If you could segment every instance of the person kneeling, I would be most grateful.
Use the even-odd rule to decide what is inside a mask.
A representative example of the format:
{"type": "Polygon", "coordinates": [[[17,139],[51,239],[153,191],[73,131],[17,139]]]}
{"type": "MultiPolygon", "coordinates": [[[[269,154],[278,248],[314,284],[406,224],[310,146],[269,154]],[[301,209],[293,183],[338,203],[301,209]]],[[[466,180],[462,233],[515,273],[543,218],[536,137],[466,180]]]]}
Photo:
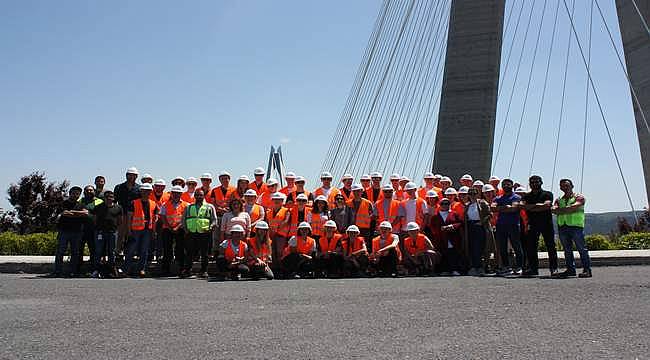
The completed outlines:
{"type": "Polygon", "coordinates": [[[434,248],[431,242],[424,234],[420,233],[420,228],[418,224],[414,222],[407,223],[408,236],[403,241],[404,257],[403,264],[407,269],[409,274],[424,275],[428,275],[432,274],[434,267],[438,262],[440,257],[438,253],[434,251],[434,248]]]}
{"type": "Polygon", "coordinates": [[[309,236],[311,231],[311,227],[309,223],[305,222],[301,222],[298,227],[296,236],[291,237],[288,243],[282,262],[284,268],[292,278],[300,278],[300,275],[305,276],[313,272],[313,258],[316,252],[316,247],[315,240],[309,236]]]}
{"type": "Polygon", "coordinates": [[[388,276],[397,277],[397,265],[402,256],[399,247],[399,239],[398,235],[392,233],[392,223],[385,221],[379,225],[380,235],[376,237],[372,240],[372,252],[369,258],[372,269],[375,274],[382,276],[388,276]]]}
{"type": "Polygon", "coordinates": [[[368,253],[364,238],[360,236],[360,229],[355,225],[350,225],[346,231],[346,235],[341,240],[342,249],[343,253],[344,267],[346,275],[355,276],[365,276],[368,265],[368,253]]]}
{"type": "Polygon", "coordinates": [[[319,239],[318,244],[319,246],[317,258],[317,266],[318,271],[324,274],[328,277],[337,277],[341,276],[343,265],[343,258],[341,245],[340,241],[343,235],[336,233],[337,226],[335,222],[329,219],[324,225],[324,234],[319,239]]]}
{"type": "Polygon", "coordinates": [[[232,227],[230,232],[231,238],[223,241],[220,246],[221,248],[221,253],[216,260],[218,270],[221,277],[229,273],[231,280],[238,280],[249,275],[249,268],[246,264],[246,260],[248,251],[248,247],[246,243],[242,241],[244,237],[244,229],[241,225],[237,224],[232,227]]]}
{"type": "Polygon", "coordinates": [[[274,275],[271,269],[272,260],[271,249],[271,242],[269,234],[269,226],[267,222],[260,220],[255,224],[255,236],[248,239],[248,243],[249,249],[248,266],[250,270],[250,275],[253,280],[257,280],[263,278],[270,280],[274,279],[274,275]]]}

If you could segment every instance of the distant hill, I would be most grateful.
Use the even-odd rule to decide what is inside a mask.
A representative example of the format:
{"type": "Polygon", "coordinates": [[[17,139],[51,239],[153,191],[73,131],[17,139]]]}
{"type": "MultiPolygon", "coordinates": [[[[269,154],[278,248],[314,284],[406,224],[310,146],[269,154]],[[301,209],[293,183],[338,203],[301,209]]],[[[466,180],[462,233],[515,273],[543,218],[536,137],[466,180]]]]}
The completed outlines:
{"type": "MultiPolygon", "coordinates": [[[[587,213],[585,220],[585,234],[608,234],[617,231],[617,222],[619,217],[625,217],[632,226],[634,223],[634,217],[631,211],[625,212],[616,212],[594,213],[587,213]]],[[[637,215],[641,214],[640,210],[637,215]]]]}

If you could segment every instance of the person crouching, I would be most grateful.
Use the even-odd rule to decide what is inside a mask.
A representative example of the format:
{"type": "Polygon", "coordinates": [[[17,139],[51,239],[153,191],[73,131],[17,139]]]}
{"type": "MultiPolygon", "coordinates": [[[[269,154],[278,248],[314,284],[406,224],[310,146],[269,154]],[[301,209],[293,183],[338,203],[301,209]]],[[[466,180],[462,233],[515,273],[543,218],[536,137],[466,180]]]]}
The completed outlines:
{"type": "Polygon", "coordinates": [[[433,245],[427,236],[421,233],[419,225],[414,222],[407,223],[407,237],[403,239],[403,246],[404,252],[403,257],[403,264],[410,274],[420,275],[419,276],[433,274],[434,266],[440,261],[440,255],[434,249],[433,245]]]}
{"type": "Polygon", "coordinates": [[[271,241],[269,234],[269,224],[261,220],[255,224],[254,231],[255,229],[254,236],[248,239],[249,254],[248,261],[248,266],[250,270],[250,275],[253,280],[264,278],[271,280],[275,277],[271,269],[272,260],[271,241]]]}
{"type": "Polygon", "coordinates": [[[340,277],[343,266],[343,257],[341,243],[340,241],[343,235],[336,233],[337,226],[335,222],[331,220],[327,220],[324,225],[324,233],[318,240],[318,251],[316,265],[318,272],[325,274],[328,277],[340,277]]]}
{"type": "Polygon", "coordinates": [[[301,276],[306,276],[313,272],[313,261],[316,251],[316,244],[314,239],[309,236],[311,232],[311,225],[307,222],[301,222],[298,226],[297,231],[297,235],[291,237],[288,243],[282,262],[284,269],[288,273],[290,278],[300,278],[301,276]]]}
{"type": "Polygon", "coordinates": [[[372,240],[372,254],[369,256],[370,264],[374,274],[381,276],[388,276],[397,277],[397,265],[400,260],[401,262],[401,252],[399,248],[399,239],[398,235],[392,233],[392,223],[385,221],[380,224],[380,235],[376,237],[372,240]]]}
{"type": "Polygon", "coordinates": [[[247,244],[243,241],[245,232],[243,226],[236,224],[230,228],[230,239],[222,241],[220,254],[216,260],[218,269],[221,276],[228,274],[232,280],[239,280],[243,277],[248,276],[250,270],[247,264],[247,260],[248,248],[247,244]]]}
{"type": "Polygon", "coordinates": [[[360,229],[355,225],[350,225],[346,231],[346,235],[341,240],[345,274],[354,277],[361,277],[366,276],[366,273],[368,265],[368,253],[364,238],[360,236],[360,229]]]}

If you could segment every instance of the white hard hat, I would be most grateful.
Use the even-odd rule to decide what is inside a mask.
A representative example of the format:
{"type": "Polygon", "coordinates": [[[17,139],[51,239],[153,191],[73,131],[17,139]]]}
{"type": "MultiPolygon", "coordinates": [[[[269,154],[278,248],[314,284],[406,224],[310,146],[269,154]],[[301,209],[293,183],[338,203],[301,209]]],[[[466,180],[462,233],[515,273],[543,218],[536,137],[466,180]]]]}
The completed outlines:
{"type": "Polygon", "coordinates": [[[346,230],[346,232],[351,232],[360,233],[360,231],[358,227],[359,226],[354,225],[350,225],[346,230]]]}
{"type": "Polygon", "coordinates": [[[322,172],[320,178],[323,179],[332,179],[333,177],[331,173],[327,171],[323,171],[325,172],[322,172]]]}
{"type": "Polygon", "coordinates": [[[443,176],[439,174],[435,174],[434,177],[436,179],[440,180],[444,177],[443,176]]]}
{"type": "Polygon", "coordinates": [[[308,197],[303,193],[296,195],[296,201],[300,200],[307,201],[308,201],[308,197]]]}
{"type": "MultiPolygon", "coordinates": [[[[315,201],[323,201],[327,202],[327,198],[323,195],[320,195],[315,198],[315,201]]],[[[303,195],[305,194],[300,194],[303,195]]]]}
{"type": "Polygon", "coordinates": [[[271,200],[284,200],[285,198],[284,194],[283,194],[279,192],[276,192],[271,195],[271,200]]]}
{"type": "Polygon", "coordinates": [[[248,189],[244,194],[244,196],[252,196],[256,197],[257,195],[256,191],[252,189],[248,189]]]}
{"type": "Polygon", "coordinates": [[[363,174],[360,178],[360,180],[365,180],[369,181],[371,180],[370,175],[366,174],[363,174]]]}
{"type": "Polygon", "coordinates": [[[445,176],[443,176],[440,181],[443,182],[453,183],[451,179],[449,177],[445,176]]]}
{"type": "Polygon", "coordinates": [[[445,190],[444,195],[457,195],[457,190],[455,188],[451,187],[450,187],[445,190]]]}
{"type": "Polygon", "coordinates": [[[404,181],[409,182],[410,182],[410,179],[408,177],[404,176],[403,175],[400,179],[400,182],[404,181]]]}
{"type": "Polygon", "coordinates": [[[495,190],[495,188],[490,184],[484,184],[482,188],[482,192],[496,191],[495,190]]]}
{"type": "Polygon", "coordinates": [[[489,178],[489,182],[496,181],[500,181],[500,178],[496,176],[492,175],[494,176],[492,176],[489,178]]]}
{"type": "Polygon", "coordinates": [[[203,173],[200,177],[200,179],[208,179],[212,180],[212,174],[210,173],[203,173]]]}
{"type": "Polygon", "coordinates": [[[242,175],[238,178],[238,182],[241,181],[251,182],[250,181],[250,180],[247,175],[242,175]]]}
{"type": "Polygon", "coordinates": [[[295,173],[293,172],[287,172],[285,175],[285,179],[295,179],[296,177],[295,173]]]}
{"type": "Polygon", "coordinates": [[[239,224],[236,224],[232,226],[230,230],[231,234],[233,232],[244,232],[244,228],[239,224]]]}
{"type": "Polygon", "coordinates": [[[302,176],[297,176],[295,180],[295,182],[306,182],[306,179],[302,176]]]}
{"type": "Polygon", "coordinates": [[[370,175],[371,178],[382,178],[382,174],[379,172],[372,172],[370,175]]]}
{"type": "Polygon", "coordinates": [[[409,222],[406,227],[406,229],[407,231],[420,230],[420,229],[419,225],[415,222],[409,222]]]}
{"type": "Polygon", "coordinates": [[[473,185],[474,187],[481,186],[481,187],[485,185],[484,184],[481,180],[475,180],[473,183],[473,185]]]}
{"type": "Polygon", "coordinates": [[[469,189],[469,187],[465,186],[461,186],[458,191],[459,194],[467,194],[469,189]]]}
{"type": "Polygon", "coordinates": [[[278,184],[278,180],[277,180],[273,178],[269,178],[267,181],[267,186],[273,186],[278,184]]]}
{"type": "Polygon", "coordinates": [[[255,226],[255,229],[269,229],[269,226],[267,222],[263,221],[258,221],[255,226]]]}
{"type": "Polygon", "coordinates": [[[189,177],[186,182],[189,183],[191,182],[196,183],[198,184],[198,180],[197,179],[193,177],[189,177]]]}
{"type": "Polygon", "coordinates": [[[263,168],[259,167],[257,167],[258,168],[255,168],[253,173],[255,174],[253,175],[265,175],[265,170],[263,168]]]}
{"type": "Polygon", "coordinates": [[[140,190],[153,190],[153,186],[149,183],[145,183],[140,185],[140,190]]]}
{"type": "Polygon", "coordinates": [[[172,182],[178,181],[179,180],[183,182],[184,183],[185,183],[185,179],[183,177],[179,176],[175,177],[173,180],[172,178],[172,182]]]}
{"type": "Polygon", "coordinates": [[[400,175],[396,173],[395,173],[391,175],[390,174],[389,180],[400,180],[400,175]]]}
{"type": "Polygon", "coordinates": [[[133,174],[138,175],[139,173],[137,169],[138,168],[132,167],[131,167],[126,170],[126,174],[133,174]]]}
{"type": "Polygon", "coordinates": [[[229,172],[225,171],[221,171],[218,176],[219,177],[226,176],[230,178],[231,176],[229,172]]]}
{"type": "Polygon", "coordinates": [[[433,173],[431,172],[427,172],[425,173],[423,178],[426,179],[434,179],[435,177],[433,173]]]}
{"type": "Polygon", "coordinates": [[[381,228],[385,228],[392,229],[392,225],[391,223],[387,221],[382,221],[384,222],[381,222],[379,227],[381,228]]]}
{"type": "Polygon", "coordinates": [[[382,190],[385,191],[392,191],[394,190],[391,184],[385,184],[382,186],[382,190]]]}
{"type": "Polygon", "coordinates": [[[473,181],[473,180],[472,176],[468,174],[464,174],[460,179],[460,180],[464,180],[473,181]]]}
{"type": "Polygon", "coordinates": [[[166,184],[165,180],[161,179],[156,179],[158,180],[155,180],[153,185],[160,186],[166,186],[166,184]]]}
{"type": "Polygon", "coordinates": [[[351,190],[353,191],[364,190],[363,186],[360,184],[354,184],[351,186],[351,190]]]}
{"type": "Polygon", "coordinates": [[[345,174],[344,174],[341,180],[343,181],[346,180],[353,180],[353,176],[351,174],[347,173],[345,174]]]}
{"type": "Polygon", "coordinates": [[[429,190],[428,192],[427,190],[426,197],[433,197],[437,198],[438,197],[438,193],[437,192],[433,190],[429,190]]]}
{"type": "Polygon", "coordinates": [[[182,187],[178,185],[174,185],[173,187],[172,185],[171,192],[179,193],[183,193],[183,189],[182,187]]]}
{"type": "Polygon", "coordinates": [[[337,228],[337,226],[336,222],[332,220],[329,220],[325,222],[324,227],[330,227],[337,228]]]}
{"type": "Polygon", "coordinates": [[[301,229],[306,228],[310,230],[311,230],[311,225],[307,222],[304,221],[302,222],[298,225],[298,229],[301,229]]]}
{"type": "Polygon", "coordinates": [[[408,191],[411,190],[415,190],[417,189],[417,185],[416,184],[412,182],[408,182],[404,187],[404,189],[408,191]]]}
{"type": "Polygon", "coordinates": [[[515,193],[518,194],[522,193],[526,193],[528,191],[523,187],[519,187],[515,189],[515,193]]]}
{"type": "Polygon", "coordinates": [[[150,174],[146,173],[143,175],[142,175],[141,179],[153,179],[153,178],[150,174]]]}

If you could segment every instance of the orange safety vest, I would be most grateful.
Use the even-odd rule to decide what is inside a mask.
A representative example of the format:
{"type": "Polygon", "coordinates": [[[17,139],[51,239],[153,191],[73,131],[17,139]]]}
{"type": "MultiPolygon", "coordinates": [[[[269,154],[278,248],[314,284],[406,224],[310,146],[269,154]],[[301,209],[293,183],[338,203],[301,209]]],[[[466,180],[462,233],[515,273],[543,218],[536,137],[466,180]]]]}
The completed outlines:
{"type": "Polygon", "coordinates": [[[413,257],[417,252],[421,252],[427,250],[426,240],[426,236],[420,232],[417,236],[414,242],[411,236],[407,236],[404,240],[404,249],[413,257]]]}
{"type": "MultiPolygon", "coordinates": [[[[131,224],[131,230],[145,230],[145,217],[144,210],[141,199],[133,200],[133,212],[131,224]]],[[[155,217],[156,205],[155,201],[151,200],[146,200],[149,201],[149,218],[150,220],[147,229],[153,230],[155,225],[156,220],[155,217]]]]}
{"type": "Polygon", "coordinates": [[[342,238],[342,234],[337,234],[335,233],[333,237],[329,239],[324,236],[323,236],[319,239],[319,243],[320,251],[324,253],[327,252],[332,252],[336,250],[338,244],[340,239],[342,238]]]}
{"type": "MultiPolygon", "coordinates": [[[[330,190],[329,195],[327,196],[329,207],[332,208],[335,206],[335,199],[336,195],[340,193],[339,189],[335,187],[331,187],[330,190]]],[[[314,191],[314,198],[321,195],[325,195],[325,192],[322,187],[320,187],[314,191]]]]}
{"type": "Polygon", "coordinates": [[[318,213],[314,213],[310,211],[307,215],[307,220],[310,224],[312,228],[312,235],[315,236],[323,236],[324,234],[324,222],[327,221],[327,218],[320,215],[322,214],[318,213]]]}
{"type": "Polygon", "coordinates": [[[346,195],[346,191],[345,193],[344,188],[341,188],[340,191],[340,193],[343,197],[345,202],[347,202],[352,199],[353,199],[353,194],[350,188],[349,195],[346,195]]]}
{"type": "Polygon", "coordinates": [[[442,197],[441,189],[434,186],[432,189],[427,189],[424,187],[420,187],[417,194],[419,198],[426,199],[426,195],[429,190],[433,190],[434,191],[438,194],[440,200],[442,197]]]}
{"type": "MultiPolygon", "coordinates": [[[[372,203],[368,200],[362,198],[358,209],[355,215],[355,225],[361,229],[368,229],[370,228],[372,212],[372,203]]],[[[347,204],[350,208],[354,209],[354,201],[350,200],[347,204]]]]}
{"type": "Polygon", "coordinates": [[[149,198],[155,202],[157,202],[156,203],[158,207],[162,207],[164,203],[165,203],[170,200],[171,194],[168,192],[163,192],[160,198],[157,198],[154,192],[152,191],[149,198]]]}
{"type": "Polygon", "coordinates": [[[464,217],[464,210],[465,206],[462,202],[458,201],[456,201],[451,204],[451,210],[457,214],[462,220],[464,217]]]}
{"type": "Polygon", "coordinates": [[[251,219],[251,224],[256,222],[257,221],[261,218],[261,212],[262,208],[261,206],[257,204],[253,204],[249,213],[249,215],[251,219]]]}
{"type": "Polygon", "coordinates": [[[228,204],[227,204],[231,197],[234,192],[236,192],[236,187],[230,185],[226,190],[225,195],[222,190],[224,186],[220,185],[212,189],[211,193],[211,197],[213,201],[214,207],[219,207],[226,208],[228,204]]]}
{"type": "Polygon", "coordinates": [[[284,237],[287,237],[289,232],[289,224],[283,224],[283,222],[286,218],[287,214],[291,215],[287,208],[281,207],[277,212],[270,208],[266,213],[267,221],[270,227],[270,231],[284,237]]]}
{"type": "MultiPolygon", "coordinates": [[[[416,198],[415,200],[416,202],[415,207],[416,205],[416,213],[415,222],[421,227],[419,228],[424,228],[424,212],[422,208],[426,203],[424,199],[420,198],[416,198]]],[[[405,199],[407,200],[402,200],[401,205],[404,209],[404,213],[406,214],[406,203],[412,199],[405,199]]],[[[402,226],[405,226],[407,221],[406,217],[403,217],[401,223],[402,221],[402,226]]]]}
{"type": "Polygon", "coordinates": [[[377,211],[378,216],[377,221],[377,227],[379,227],[380,223],[384,221],[388,221],[392,224],[393,228],[393,232],[399,232],[400,223],[395,221],[399,215],[399,210],[400,202],[396,200],[390,200],[389,210],[388,214],[384,214],[384,203],[385,199],[381,199],[383,200],[378,200],[375,204],[377,211]]]}
{"type": "MultiPolygon", "coordinates": [[[[286,186],[282,188],[278,191],[286,195],[288,195],[290,192],[289,186],[286,186]]],[[[294,192],[296,191],[296,186],[295,185],[291,188],[292,192],[294,192]]]]}
{"type": "Polygon", "coordinates": [[[254,181],[250,183],[249,184],[249,188],[255,190],[258,196],[266,192],[268,192],[268,188],[266,184],[263,182],[258,186],[256,182],[254,181]]]}
{"type": "Polygon", "coordinates": [[[173,229],[182,222],[182,218],[185,210],[188,205],[188,203],[181,200],[175,208],[172,201],[167,201],[163,206],[165,209],[165,216],[167,220],[166,222],[163,222],[163,228],[171,228],[166,224],[169,223],[173,229]]]}
{"type": "Polygon", "coordinates": [[[365,191],[366,195],[366,199],[373,203],[375,203],[375,202],[383,199],[384,197],[383,192],[380,187],[379,193],[376,199],[375,200],[372,186],[365,191]]]}
{"type": "Polygon", "coordinates": [[[349,256],[353,253],[362,249],[365,243],[365,239],[362,237],[357,237],[351,241],[350,240],[348,236],[346,234],[341,240],[342,248],[345,256],[349,256]]]}
{"type": "Polygon", "coordinates": [[[239,247],[237,255],[234,254],[232,240],[228,240],[227,246],[224,251],[224,255],[226,260],[230,262],[234,260],[236,256],[237,257],[244,257],[247,249],[247,245],[245,241],[240,241],[239,247]]]}
{"type": "Polygon", "coordinates": [[[314,249],[315,241],[312,237],[307,236],[307,237],[296,236],[296,248],[298,253],[306,255],[310,255],[314,249]]]}
{"type": "MultiPolygon", "coordinates": [[[[388,246],[390,244],[386,243],[385,243],[383,247],[380,247],[380,242],[381,236],[378,236],[372,239],[372,249],[373,251],[377,251],[384,247],[388,246]]],[[[395,249],[397,253],[398,257],[398,261],[401,261],[402,257],[402,254],[399,246],[396,246],[395,249]]],[[[391,239],[391,244],[392,242],[392,237],[391,239]]],[[[393,236],[393,234],[390,235],[393,236]]]]}
{"type": "Polygon", "coordinates": [[[271,195],[273,195],[269,192],[267,191],[263,193],[262,194],[262,195],[258,197],[257,203],[266,209],[270,209],[271,208],[273,204],[273,200],[271,199],[271,195]]]}
{"type": "MultiPolygon", "coordinates": [[[[299,211],[296,206],[294,207],[291,212],[291,217],[289,223],[289,236],[293,236],[297,234],[298,221],[298,217],[299,211]]],[[[304,216],[304,221],[308,222],[308,215],[311,211],[311,208],[305,206],[303,210],[304,216]]],[[[313,234],[313,230],[312,228],[312,232],[313,234]]]]}
{"type": "Polygon", "coordinates": [[[186,202],[190,204],[194,204],[195,202],[194,196],[193,193],[191,195],[190,193],[186,191],[181,196],[181,200],[186,202]]]}
{"type": "Polygon", "coordinates": [[[250,250],[251,256],[258,258],[266,262],[271,255],[271,251],[267,243],[263,243],[258,249],[257,241],[257,237],[252,237],[248,239],[248,243],[250,250]]]}

